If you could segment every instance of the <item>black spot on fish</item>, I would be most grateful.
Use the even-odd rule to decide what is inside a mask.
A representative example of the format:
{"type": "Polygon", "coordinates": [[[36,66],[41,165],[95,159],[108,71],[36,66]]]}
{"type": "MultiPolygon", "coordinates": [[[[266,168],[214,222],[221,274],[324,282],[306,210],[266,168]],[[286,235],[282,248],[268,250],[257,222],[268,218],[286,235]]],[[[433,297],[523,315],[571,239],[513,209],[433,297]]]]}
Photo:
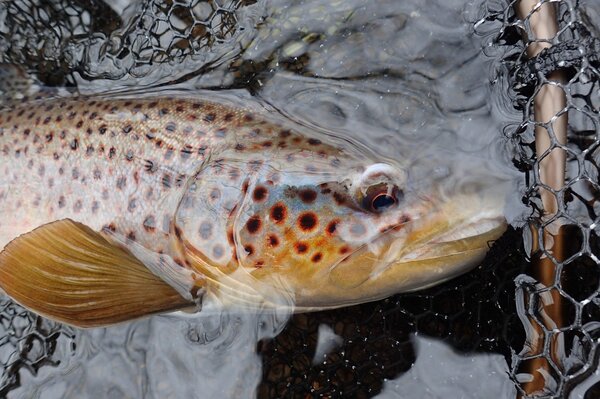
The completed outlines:
{"type": "Polygon", "coordinates": [[[181,149],[181,154],[180,154],[182,159],[188,159],[192,153],[193,151],[193,147],[190,145],[186,145],[185,147],[181,149]]]}
{"type": "Polygon", "coordinates": [[[311,189],[303,189],[298,192],[300,199],[305,203],[312,203],[316,200],[317,194],[317,192],[311,189]]]}
{"type": "Polygon", "coordinates": [[[308,250],[308,244],[307,244],[303,242],[297,242],[294,247],[295,247],[296,252],[299,254],[303,254],[307,252],[308,250]]]}
{"type": "Polygon", "coordinates": [[[268,243],[271,247],[275,247],[279,245],[279,239],[276,235],[272,234],[271,233],[268,237],[268,243]]]}
{"type": "Polygon", "coordinates": [[[171,188],[171,175],[167,173],[163,174],[161,181],[163,187],[166,188],[171,188]]]}
{"type": "Polygon", "coordinates": [[[126,185],[126,177],[122,176],[117,179],[116,184],[117,189],[122,190],[126,185]]]}
{"type": "Polygon", "coordinates": [[[254,189],[253,193],[253,197],[254,201],[259,202],[261,202],[265,200],[268,194],[268,190],[263,186],[258,186],[254,189]]]}
{"type": "Polygon", "coordinates": [[[318,219],[315,213],[311,212],[305,212],[298,217],[298,224],[300,228],[304,231],[311,231],[315,229],[317,225],[318,221],[318,219]]]}
{"type": "Polygon", "coordinates": [[[287,208],[281,203],[276,203],[271,209],[270,215],[272,220],[276,223],[281,223],[286,220],[287,212],[287,208]]]}
{"type": "Polygon", "coordinates": [[[151,160],[145,160],[144,163],[144,168],[147,172],[151,173],[155,173],[158,169],[158,167],[155,162],[154,162],[151,160]]]}
{"type": "Polygon", "coordinates": [[[258,215],[254,215],[247,221],[246,225],[246,229],[247,229],[249,233],[253,234],[257,233],[260,229],[261,228],[262,222],[259,216],[258,215]]]}
{"type": "Polygon", "coordinates": [[[335,232],[339,223],[339,219],[338,221],[337,219],[332,221],[327,225],[326,230],[329,235],[333,235],[335,232]]]}

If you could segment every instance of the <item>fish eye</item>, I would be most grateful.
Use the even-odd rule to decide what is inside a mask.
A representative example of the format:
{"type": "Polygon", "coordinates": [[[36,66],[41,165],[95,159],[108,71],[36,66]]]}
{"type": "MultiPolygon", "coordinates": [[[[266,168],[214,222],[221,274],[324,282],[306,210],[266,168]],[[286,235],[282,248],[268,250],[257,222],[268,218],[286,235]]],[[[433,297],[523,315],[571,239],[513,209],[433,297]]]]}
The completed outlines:
{"type": "Polygon", "coordinates": [[[376,213],[381,213],[396,206],[402,197],[402,193],[397,186],[381,183],[367,188],[366,193],[363,199],[363,208],[376,213]]]}

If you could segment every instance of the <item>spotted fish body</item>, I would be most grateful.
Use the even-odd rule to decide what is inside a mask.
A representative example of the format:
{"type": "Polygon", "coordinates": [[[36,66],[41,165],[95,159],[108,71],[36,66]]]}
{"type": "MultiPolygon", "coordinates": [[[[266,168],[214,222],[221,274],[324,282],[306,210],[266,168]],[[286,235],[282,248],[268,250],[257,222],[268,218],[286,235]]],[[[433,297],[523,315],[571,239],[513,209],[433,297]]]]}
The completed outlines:
{"type": "MultiPolygon", "coordinates": [[[[399,291],[416,289],[449,279],[474,264],[485,252],[488,241],[497,238],[504,226],[497,203],[476,195],[463,196],[458,207],[455,198],[441,201],[432,187],[429,193],[406,192],[406,174],[399,165],[381,161],[351,143],[303,135],[258,113],[228,105],[194,99],[161,97],[144,99],[117,99],[83,98],[43,100],[22,103],[0,112],[0,249],[18,237],[47,224],[68,218],[102,234],[147,264],[160,257],[162,266],[187,271],[185,287],[200,287],[227,300],[250,305],[264,304],[281,305],[281,296],[298,309],[319,309],[376,299],[399,291]],[[456,229],[471,229],[460,235],[456,229]]],[[[165,281],[174,284],[168,275],[179,272],[164,270],[165,281]]],[[[152,271],[162,278],[162,270],[153,263],[152,271]]]]}

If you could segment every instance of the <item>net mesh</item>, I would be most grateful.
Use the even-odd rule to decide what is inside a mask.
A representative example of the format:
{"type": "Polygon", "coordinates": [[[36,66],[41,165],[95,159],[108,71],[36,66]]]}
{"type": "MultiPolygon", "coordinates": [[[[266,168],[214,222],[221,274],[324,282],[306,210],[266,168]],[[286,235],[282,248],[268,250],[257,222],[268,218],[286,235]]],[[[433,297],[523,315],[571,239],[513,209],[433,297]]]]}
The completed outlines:
{"type": "Polygon", "coordinates": [[[230,0],[140,1],[121,14],[102,1],[86,0],[69,1],[53,0],[25,0],[0,3],[0,33],[4,39],[0,44],[0,52],[6,62],[24,65],[44,83],[50,86],[62,86],[75,85],[76,75],[86,80],[107,79],[115,81],[126,77],[139,79],[151,75],[155,81],[167,75],[173,78],[174,70],[184,69],[188,72],[202,73],[208,65],[214,66],[223,60],[211,59],[211,54],[225,54],[224,59],[236,58],[240,51],[233,51],[245,42],[242,33],[248,30],[246,24],[255,23],[251,18],[243,18],[244,24],[239,24],[238,13],[247,6],[254,4],[257,0],[230,0]],[[216,47],[226,47],[226,51],[210,51],[216,47]]]}
{"type": "Polygon", "coordinates": [[[70,328],[35,315],[27,311],[7,298],[1,298],[0,303],[0,363],[2,367],[2,374],[0,378],[0,397],[7,397],[10,391],[20,386],[20,377],[22,372],[28,372],[35,375],[41,367],[57,366],[61,360],[53,355],[57,346],[63,344],[68,346],[73,344],[74,332],[70,328]]]}
{"type": "MultiPolygon", "coordinates": [[[[597,342],[600,337],[600,282],[599,173],[600,141],[598,135],[600,96],[598,31],[587,18],[591,8],[574,0],[540,0],[535,9],[552,2],[558,18],[558,33],[550,38],[536,38],[530,23],[535,11],[519,19],[516,1],[487,0],[473,29],[486,39],[485,51],[497,60],[497,85],[522,115],[521,123],[507,125],[504,132],[514,147],[514,163],[523,173],[526,185],[522,200],[530,207],[530,226],[520,231],[511,230],[496,244],[483,267],[440,287],[342,310],[295,316],[277,338],[259,343],[263,361],[263,379],[258,388],[258,397],[295,397],[310,394],[330,396],[369,397],[381,391],[384,378],[393,378],[409,369],[416,358],[409,334],[417,332],[444,339],[463,351],[489,351],[503,354],[511,368],[512,376],[522,396],[563,397],[597,369],[597,342]],[[548,86],[559,88],[567,103],[551,120],[539,122],[534,111],[539,94],[548,86]],[[555,150],[566,152],[566,184],[558,189],[540,179],[540,167],[555,150]],[[313,358],[320,324],[332,325],[335,333],[345,338],[341,348],[314,365],[313,358]],[[540,154],[535,148],[536,127],[550,136],[551,147],[540,154]],[[568,119],[568,140],[564,143],[555,134],[556,122],[568,119]],[[544,212],[543,192],[555,198],[556,212],[544,212]],[[553,45],[532,59],[527,51],[538,43],[553,45]]],[[[190,75],[209,75],[220,69],[231,76],[227,79],[220,75],[219,86],[250,85],[256,75],[268,68],[272,59],[281,60],[280,68],[302,74],[303,56],[290,57],[276,48],[256,61],[240,57],[263,21],[253,0],[143,0],[123,11],[97,0],[27,0],[0,2],[0,61],[25,66],[46,85],[76,87],[79,81],[107,80],[124,82],[134,77],[136,82],[184,79],[190,75]]],[[[19,375],[25,370],[34,374],[42,367],[54,367],[62,361],[54,353],[60,340],[72,340],[74,331],[31,314],[6,299],[2,299],[0,317],[3,338],[0,342],[2,373],[0,397],[19,385],[19,375]]],[[[587,390],[586,396],[595,398],[600,390],[598,383],[587,390]]],[[[300,41],[314,41],[314,33],[300,32],[300,41]]]]}
{"type": "Polygon", "coordinates": [[[597,369],[599,282],[600,278],[598,236],[599,187],[598,182],[599,109],[600,103],[597,30],[588,22],[586,5],[572,0],[550,1],[542,0],[520,17],[517,11],[519,2],[487,1],[483,25],[492,26],[489,47],[499,52],[500,67],[507,77],[510,85],[509,96],[513,101],[514,108],[522,112],[522,123],[505,127],[505,135],[514,143],[515,153],[514,163],[524,172],[527,188],[522,198],[531,211],[529,227],[524,228],[524,238],[531,260],[527,273],[517,278],[517,311],[527,332],[524,347],[516,349],[512,361],[512,375],[522,396],[564,397],[580,382],[597,369]],[[543,171],[544,165],[552,155],[563,152],[566,156],[565,186],[548,184],[543,171]],[[544,8],[556,10],[558,25],[557,34],[536,35],[536,20],[544,8]],[[549,86],[555,95],[554,114],[547,117],[539,117],[543,94],[549,95],[549,86]],[[538,142],[543,135],[549,138],[548,148],[536,147],[536,135],[538,142]],[[551,45],[536,56],[528,52],[540,45],[551,45]],[[560,138],[560,125],[566,122],[568,140],[560,138]]]}

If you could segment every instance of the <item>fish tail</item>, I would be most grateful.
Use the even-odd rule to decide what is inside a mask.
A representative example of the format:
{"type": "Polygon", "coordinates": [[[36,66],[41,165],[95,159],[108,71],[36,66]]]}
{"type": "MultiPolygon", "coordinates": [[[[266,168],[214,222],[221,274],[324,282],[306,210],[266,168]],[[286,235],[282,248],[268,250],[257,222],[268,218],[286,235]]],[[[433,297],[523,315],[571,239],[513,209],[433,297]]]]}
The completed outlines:
{"type": "Polygon", "coordinates": [[[61,220],[40,227],[11,241],[0,254],[0,287],[17,302],[39,314],[78,327],[96,327],[109,325],[158,313],[172,311],[194,306],[193,302],[179,294],[175,289],[154,274],[139,260],[127,250],[110,242],[101,234],[70,220],[61,220]]]}

